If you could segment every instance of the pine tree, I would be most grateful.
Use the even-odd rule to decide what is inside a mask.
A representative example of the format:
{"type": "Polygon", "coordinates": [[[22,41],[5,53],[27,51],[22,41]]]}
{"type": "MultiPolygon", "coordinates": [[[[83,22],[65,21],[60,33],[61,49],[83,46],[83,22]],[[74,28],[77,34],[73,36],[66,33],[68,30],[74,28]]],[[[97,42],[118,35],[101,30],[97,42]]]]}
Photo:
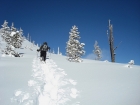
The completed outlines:
{"type": "Polygon", "coordinates": [[[13,48],[20,48],[22,44],[23,40],[22,34],[23,36],[23,31],[21,28],[19,31],[14,27],[14,23],[13,22],[10,29],[8,26],[8,22],[6,21],[4,21],[4,24],[3,24],[1,29],[2,35],[3,40],[7,43],[7,45],[5,49],[5,50],[2,51],[6,54],[11,54],[15,56],[16,57],[20,55],[14,51],[16,50],[13,48]]]}
{"type": "Polygon", "coordinates": [[[11,32],[16,32],[17,29],[14,27],[14,23],[12,23],[11,28],[11,32]]]}
{"type": "Polygon", "coordinates": [[[30,40],[30,36],[28,32],[27,38],[28,42],[30,40]]]}
{"type": "Polygon", "coordinates": [[[19,32],[19,33],[22,38],[23,42],[26,38],[23,34],[24,34],[22,28],[21,30],[21,26],[19,32]]]}
{"type": "Polygon", "coordinates": [[[20,27],[19,33],[23,38],[23,31],[20,27]]]}
{"type": "Polygon", "coordinates": [[[132,67],[130,66],[134,65],[134,60],[130,60],[130,62],[128,62],[128,67],[132,67]]]}
{"type": "Polygon", "coordinates": [[[57,54],[59,55],[60,53],[59,48],[58,46],[58,50],[57,54]]]}
{"type": "Polygon", "coordinates": [[[55,53],[54,48],[52,52],[54,55],[55,53]]]}
{"type": "Polygon", "coordinates": [[[3,26],[2,24],[1,33],[2,31],[1,35],[2,34],[1,36],[5,42],[6,40],[7,44],[10,40],[10,35],[9,37],[10,31],[10,29],[8,25],[8,23],[5,19],[3,26]]]}
{"type": "Polygon", "coordinates": [[[21,27],[19,31],[15,28],[13,23],[12,22],[11,31],[11,35],[10,33],[11,39],[11,40],[10,44],[16,48],[20,48],[22,44],[23,40],[22,34],[23,36],[23,29],[22,31],[21,27]]]}
{"type": "Polygon", "coordinates": [[[30,43],[31,41],[31,35],[30,37],[30,43]]]}
{"type": "Polygon", "coordinates": [[[99,48],[98,43],[99,42],[95,41],[94,48],[96,50],[93,50],[94,53],[97,57],[94,59],[99,60],[101,59],[101,52],[102,54],[100,47],[99,48]]]}
{"type": "Polygon", "coordinates": [[[66,53],[68,57],[68,59],[69,61],[80,62],[82,61],[81,58],[82,55],[86,53],[85,52],[83,49],[84,49],[84,45],[86,44],[82,43],[79,42],[80,38],[79,33],[81,32],[78,32],[78,28],[74,25],[74,27],[73,25],[70,33],[69,31],[70,36],[69,34],[69,39],[67,43],[66,41],[67,44],[66,49],[66,53]]]}
{"type": "Polygon", "coordinates": [[[36,46],[39,47],[38,42],[36,46]]]}

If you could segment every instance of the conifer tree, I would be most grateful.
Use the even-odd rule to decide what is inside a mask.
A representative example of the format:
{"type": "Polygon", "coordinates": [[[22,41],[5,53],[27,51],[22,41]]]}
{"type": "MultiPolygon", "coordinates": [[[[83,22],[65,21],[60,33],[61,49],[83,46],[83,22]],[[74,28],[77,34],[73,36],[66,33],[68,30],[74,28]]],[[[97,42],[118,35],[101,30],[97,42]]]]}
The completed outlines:
{"type": "Polygon", "coordinates": [[[28,32],[27,39],[29,42],[30,40],[30,36],[28,32]]]}
{"type": "Polygon", "coordinates": [[[4,48],[6,49],[2,51],[6,54],[11,54],[17,57],[18,55],[19,57],[19,54],[15,52],[15,48],[20,48],[22,44],[23,40],[22,34],[23,36],[23,31],[21,28],[19,31],[14,27],[14,23],[13,22],[10,29],[8,26],[8,22],[6,21],[4,21],[4,25],[3,23],[1,30],[2,34],[1,32],[2,35],[1,35],[3,39],[7,44],[6,48],[4,48]]]}
{"type": "Polygon", "coordinates": [[[10,29],[8,25],[8,23],[5,19],[3,26],[2,24],[1,33],[2,31],[1,35],[2,34],[1,36],[5,42],[6,40],[7,44],[10,40],[10,35],[9,37],[10,31],[10,29]]]}
{"type": "Polygon", "coordinates": [[[83,49],[84,49],[84,45],[86,44],[82,43],[79,42],[80,38],[79,33],[81,32],[78,32],[78,28],[74,25],[69,33],[70,35],[69,34],[69,39],[67,43],[66,41],[67,46],[66,47],[66,54],[68,58],[69,61],[80,62],[82,61],[81,58],[82,55],[86,53],[85,52],[83,49]]]}
{"type": "Polygon", "coordinates": [[[19,31],[15,28],[13,23],[12,22],[11,31],[11,35],[10,33],[11,40],[10,44],[16,48],[20,48],[22,44],[23,40],[22,34],[23,36],[23,29],[22,31],[21,27],[19,31]]]}
{"type": "Polygon", "coordinates": [[[98,43],[99,42],[95,41],[94,48],[96,50],[93,50],[94,53],[97,57],[94,59],[98,60],[102,59],[101,58],[102,51],[101,50],[99,46],[98,47],[98,43]]]}

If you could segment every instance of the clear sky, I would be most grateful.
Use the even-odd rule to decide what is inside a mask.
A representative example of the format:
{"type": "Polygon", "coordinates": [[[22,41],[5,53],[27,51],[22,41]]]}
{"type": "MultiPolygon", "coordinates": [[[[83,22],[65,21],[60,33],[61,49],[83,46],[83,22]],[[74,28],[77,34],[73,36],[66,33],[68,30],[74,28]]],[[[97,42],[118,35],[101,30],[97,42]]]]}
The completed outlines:
{"type": "Polygon", "coordinates": [[[57,47],[60,47],[60,50],[64,56],[65,55],[66,49],[65,50],[66,44],[69,38],[69,32],[73,25],[76,25],[80,34],[81,39],[79,41],[85,43],[85,48],[86,54],[82,57],[87,58],[94,59],[93,52],[94,48],[93,46],[96,40],[98,41],[99,45],[102,50],[103,56],[102,60],[110,60],[110,54],[108,40],[106,32],[108,28],[108,20],[110,19],[113,25],[114,45],[115,48],[122,41],[121,45],[115,50],[116,56],[116,62],[121,63],[128,63],[131,59],[135,61],[135,64],[140,65],[140,0],[0,0],[0,24],[2,25],[5,19],[10,23],[8,24],[10,27],[13,21],[16,28],[22,28],[25,36],[29,33],[34,41],[39,44],[44,43],[42,42],[47,41],[49,46],[57,52],[57,47]]]}

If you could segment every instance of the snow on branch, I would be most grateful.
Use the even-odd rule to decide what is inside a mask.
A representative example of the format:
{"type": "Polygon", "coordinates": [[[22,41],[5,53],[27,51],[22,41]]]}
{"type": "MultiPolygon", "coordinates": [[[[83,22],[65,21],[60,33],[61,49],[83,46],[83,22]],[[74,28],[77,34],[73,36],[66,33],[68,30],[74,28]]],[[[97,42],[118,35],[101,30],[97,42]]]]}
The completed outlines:
{"type": "Polygon", "coordinates": [[[67,43],[66,41],[67,46],[66,47],[66,54],[68,58],[69,61],[77,62],[81,62],[82,61],[81,56],[85,54],[84,47],[85,44],[84,43],[80,43],[79,39],[80,39],[79,33],[81,32],[78,32],[78,27],[77,27],[74,25],[69,33],[69,39],[67,43]]]}
{"type": "Polygon", "coordinates": [[[1,32],[1,36],[3,39],[7,44],[6,48],[3,50],[2,49],[3,53],[10,55],[9,54],[15,55],[13,56],[18,57],[19,56],[18,53],[15,52],[15,48],[13,51],[13,47],[16,48],[20,48],[22,45],[22,43],[24,39],[22,35],[23,35],[23,31],[20,27],[20,30],[18,30],[14,27],[14,23],[12,23],[11,27],[8,26],[8,22],[5,20],[3,24],[1,30],[0,28],[1,32]]]}

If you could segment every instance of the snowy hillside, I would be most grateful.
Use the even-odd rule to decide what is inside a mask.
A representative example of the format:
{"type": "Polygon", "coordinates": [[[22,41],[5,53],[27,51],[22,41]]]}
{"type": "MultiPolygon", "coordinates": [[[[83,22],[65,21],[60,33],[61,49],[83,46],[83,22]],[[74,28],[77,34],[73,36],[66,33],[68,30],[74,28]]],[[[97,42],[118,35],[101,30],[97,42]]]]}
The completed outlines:
{"type": "MultiPolygon", "coordinates": [[[[40,62],[39,57],[39,53],[36,52],[37,47],[32,45],[31,43],[26,40],[23,42],[22,49],[17,49],[17,51],[24,56],[20,57],[13,57],[2,54],[0,54],[0,105],[140,105],[140,66],[133,65],[129,69],[126,64],[122,64],[90,60],[85,59],[80,63],[71,62],[67,61],[65,56],[47,53],[49,54],[45,63],[40,62]]],[[[0,38],[0,49],[4,48],[5,42],[0,38]]]]}

